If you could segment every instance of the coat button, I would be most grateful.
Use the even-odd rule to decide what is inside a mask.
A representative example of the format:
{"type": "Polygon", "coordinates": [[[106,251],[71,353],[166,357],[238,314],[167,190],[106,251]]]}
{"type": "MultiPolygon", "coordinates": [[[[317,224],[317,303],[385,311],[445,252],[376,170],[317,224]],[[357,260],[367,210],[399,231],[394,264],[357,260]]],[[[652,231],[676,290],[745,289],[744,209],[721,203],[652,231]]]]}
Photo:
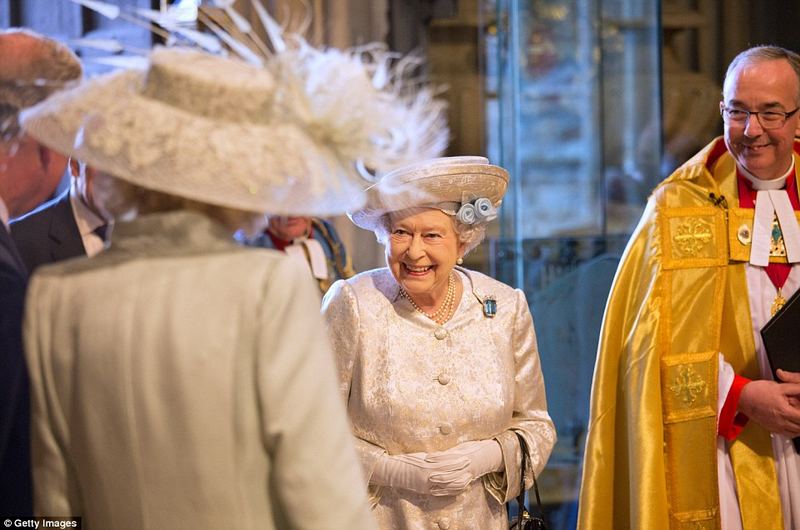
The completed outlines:
{"type": "Polygon", "coordinates": [[[439,426],[439,430],[441,434],[446,435],[447,435],[451,434],[453,430],[452,426],[448,423],[444,423],[439,426]]]}
{"type": "Polygon", "coordinates": [[[440,373],[437,379],[438,381],[441,385],[447,385],[450,381],[450,377],[445,373],[440,373]]]}
{"type": "Polygon", "coordinates": [[[434,332],[434,335],[436,339],[441,340],[445,339],[448,335],[448,331],[443,327],[437,327],[434,332]]]}
{"type": "Polygon", "coordinates": [[[440,530],[448,530],[450,527],[450,523],[449,519],[445,518],[441,518],[437,523],[438,526],[440,530]]]}

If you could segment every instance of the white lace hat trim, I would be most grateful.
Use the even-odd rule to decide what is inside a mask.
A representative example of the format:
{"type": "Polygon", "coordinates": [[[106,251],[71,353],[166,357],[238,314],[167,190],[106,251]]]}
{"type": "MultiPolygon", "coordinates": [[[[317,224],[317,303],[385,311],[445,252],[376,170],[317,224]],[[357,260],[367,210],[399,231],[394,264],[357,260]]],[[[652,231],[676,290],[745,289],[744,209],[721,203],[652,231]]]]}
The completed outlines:
{"type": "Polygon", "coordinates": [[[350,160],[343,159],[334,149],[312,136],[313,132],[284,119],[273,77],[266,69],[192,50],[160,48],[151,53],[148,71],[124,71],[93,79],[72,90],[61,92],[22,114],[22,124],[29,134],[56,150],[85,161],[89,165],[140,186],[202,202],[249,211],[285,215],[334,215],[357,203],[363,184],[350,160]]]}
{"type": "Polygon", "coordinates": [[[454,215],[464,203],[480,199],[488,199],[494,208],[498,208],[507,189],[509,177],[507,170],[501,167],[490,164],[487,158],[474,156],[457,156],[436,158],[405,166],[388,173],[376,184],[367,188],[363,194],[364,206],[349,209],[348,215],[357,226],[369,230],[375,230],[378,226],[380,218],[386,213],[420,207],[437,208],[454,215]]]}

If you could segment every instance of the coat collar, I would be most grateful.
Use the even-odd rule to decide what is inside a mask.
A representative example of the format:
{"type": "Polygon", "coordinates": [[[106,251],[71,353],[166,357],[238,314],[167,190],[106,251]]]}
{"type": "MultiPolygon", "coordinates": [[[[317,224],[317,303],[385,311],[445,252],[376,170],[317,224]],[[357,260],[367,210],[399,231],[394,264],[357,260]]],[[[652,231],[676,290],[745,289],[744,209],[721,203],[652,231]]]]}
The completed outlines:
{"type": "Polygon", "coordinates": [[[220,252],[241,248],[235,241],[231,232],[219,223],[200,213],[184,210],[151,214],[141,216],[131,221],[120,221],[115,224],[109,252],[147,255],[180,254],[194,254],[220,252]]]}

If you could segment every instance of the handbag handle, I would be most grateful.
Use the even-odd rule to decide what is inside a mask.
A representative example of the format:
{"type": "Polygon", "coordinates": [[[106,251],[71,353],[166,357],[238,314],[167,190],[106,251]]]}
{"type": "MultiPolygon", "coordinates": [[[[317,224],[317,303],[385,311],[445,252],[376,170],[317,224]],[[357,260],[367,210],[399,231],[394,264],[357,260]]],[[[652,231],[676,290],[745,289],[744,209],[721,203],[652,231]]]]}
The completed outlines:
{"type": "MultiPolygon", "coordinates": [[[[528,453],[527,448],[527,444],[522,436],[517,432],[515,432],[518,438],[522,455],[521,462],[520,485],[519,493],[517,497],[517,501],[519,508],[519,520],[523,520],[523,514],[527,514],[530,519],[529,511],[525,505],[525,495],[526,491],[525,484],[525,472],[527,468],[528,453]]],[[[535,495],[538,514],[537,516],[543,520],[544,512],[541,504],[537,481],[534,472],[533,477],[533,488],[535,495]]]]}

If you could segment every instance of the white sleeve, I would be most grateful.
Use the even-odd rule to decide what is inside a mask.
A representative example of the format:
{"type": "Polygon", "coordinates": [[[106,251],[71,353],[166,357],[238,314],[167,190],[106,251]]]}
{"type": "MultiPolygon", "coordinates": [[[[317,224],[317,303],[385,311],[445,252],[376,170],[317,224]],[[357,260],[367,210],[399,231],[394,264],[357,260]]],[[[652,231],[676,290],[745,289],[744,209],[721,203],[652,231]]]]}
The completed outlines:
{"type": "Polygon", "coordinates": [[[718,357],[719,361],[718,376],[718,395],[717,418],[719,417],[733,383],[735,374],[732,367],[724,358],[723,354],[719,353],[718,357]]]}

